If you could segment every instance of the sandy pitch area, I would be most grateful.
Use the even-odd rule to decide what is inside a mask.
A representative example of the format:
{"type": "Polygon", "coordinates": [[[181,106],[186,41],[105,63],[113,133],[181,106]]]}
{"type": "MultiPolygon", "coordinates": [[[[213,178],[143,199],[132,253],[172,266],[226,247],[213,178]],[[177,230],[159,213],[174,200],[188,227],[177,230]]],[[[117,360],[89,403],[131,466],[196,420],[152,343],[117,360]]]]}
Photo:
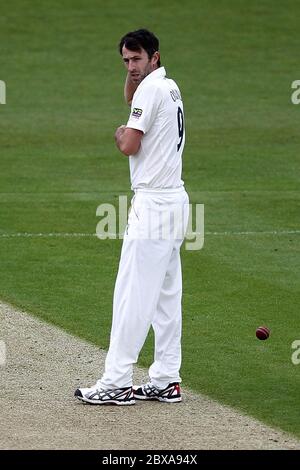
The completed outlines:
{"type": "MultiPolygon", "coordinates": [[[[144,449],[148,450],[221,449],[300,449],[300,442],[295,438],[279,430],[273,429],[228,407],[222,405],[206,397],[190,392],[183,387],[183,402],[178,404],[167,404],[156,402],[138,402],[133,406],[126,407],[108,406],[91,406],[83,404],[73,397],[74,390],[79,386],[93,385],[102,371],[106,352],[92,345],[68,334],[58,328],[41,321],[0,301],[0,317],[1,327],[0,340],[6,343],[6,365],[0,365],[1,404],[0,409],[0,449],[108,449],[133,450],[144,449]]],[[[145,370],[135,368],[135,384],[147,379],[145,370]]]]}

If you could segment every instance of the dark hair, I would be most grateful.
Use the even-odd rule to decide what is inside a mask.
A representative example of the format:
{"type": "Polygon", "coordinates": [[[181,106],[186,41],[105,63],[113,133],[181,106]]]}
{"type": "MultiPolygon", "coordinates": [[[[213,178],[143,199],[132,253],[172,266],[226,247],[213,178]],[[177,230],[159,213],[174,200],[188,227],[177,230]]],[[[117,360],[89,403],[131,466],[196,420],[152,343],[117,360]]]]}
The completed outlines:
{"type": "MultiPolygon", "coordinates": [[[[150,60],[154,53],[159,50],[159,41],[157,37],[151,32],[146,29],[140,29],[135,31],[127,33],[120,41],[119,47],[119,51],[122,56],[122,50],[124,45],[128,49],[134,51],[139,51],[140,53],[143,48],[147,53],[150,60]]],[[[157,63],[160,68],[160,58],[157,63]]]]}

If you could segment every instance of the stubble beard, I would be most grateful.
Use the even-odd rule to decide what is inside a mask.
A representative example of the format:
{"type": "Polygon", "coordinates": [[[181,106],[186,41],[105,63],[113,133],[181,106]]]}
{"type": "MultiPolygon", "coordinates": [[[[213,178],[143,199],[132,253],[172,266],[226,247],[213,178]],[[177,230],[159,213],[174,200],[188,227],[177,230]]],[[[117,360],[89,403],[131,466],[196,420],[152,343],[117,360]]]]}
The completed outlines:
{"type": "Polygon", "coordinates": [[[142,73],[140,75],[137,79],[132,79],[134,83],[139,84],[154,70],[151,68],[150,61],[149,62],[142,73]]]}

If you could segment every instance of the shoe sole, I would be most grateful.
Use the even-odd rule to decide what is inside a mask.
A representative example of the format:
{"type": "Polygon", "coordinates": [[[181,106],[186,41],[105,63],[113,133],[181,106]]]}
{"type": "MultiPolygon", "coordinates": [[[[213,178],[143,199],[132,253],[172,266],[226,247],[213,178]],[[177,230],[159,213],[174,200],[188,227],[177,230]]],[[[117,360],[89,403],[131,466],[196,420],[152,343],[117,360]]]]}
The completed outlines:
{"type": "Polygon", "coordinates": [[[134,397],[136,400],[153,401],[158,401],[168,403],[177,403],[182,401],[182,397],[176,397],[171,399],[167,398],[159,397],[152,397],[140,396],[134,395],[134,397]]]}
{"type": "Polygon", "coordinates": [[[111,405],[124,406],[133,405],[135,404],[135,400],[124,401],[112,400],[103,401],[97,400],[92,400],[82,397],[77,396],[76,399],[77,397],[80,401],[94,405],[111,405]]]}

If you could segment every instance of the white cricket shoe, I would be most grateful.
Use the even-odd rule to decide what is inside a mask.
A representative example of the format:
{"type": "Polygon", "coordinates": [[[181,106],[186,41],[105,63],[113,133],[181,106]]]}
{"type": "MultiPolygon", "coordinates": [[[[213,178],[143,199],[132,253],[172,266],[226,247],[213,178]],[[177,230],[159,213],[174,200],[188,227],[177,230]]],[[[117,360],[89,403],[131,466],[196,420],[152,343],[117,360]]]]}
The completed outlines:
{"type": "Polygon", "coordinates": [[[109,404],[118,405],[134,405],[135,403],[132,387],[120,388],[106,390],[100,387],[97,384],[92,387],[88,388],[79,388],[75,391],[74,396],[80,400],[90,404],[101,405],[109,404]]]}
{"type": "Polygon", "coordinates": [[[157,400],[163,402],[172,403],[181,402],[182,400],[179,382],[170,383],[167,387],[163,388],[165,389],[160,389],[156,387],[150,382],[140,386],[133,386],[133,395],[135,399],[140,400],[157,400]]]}

